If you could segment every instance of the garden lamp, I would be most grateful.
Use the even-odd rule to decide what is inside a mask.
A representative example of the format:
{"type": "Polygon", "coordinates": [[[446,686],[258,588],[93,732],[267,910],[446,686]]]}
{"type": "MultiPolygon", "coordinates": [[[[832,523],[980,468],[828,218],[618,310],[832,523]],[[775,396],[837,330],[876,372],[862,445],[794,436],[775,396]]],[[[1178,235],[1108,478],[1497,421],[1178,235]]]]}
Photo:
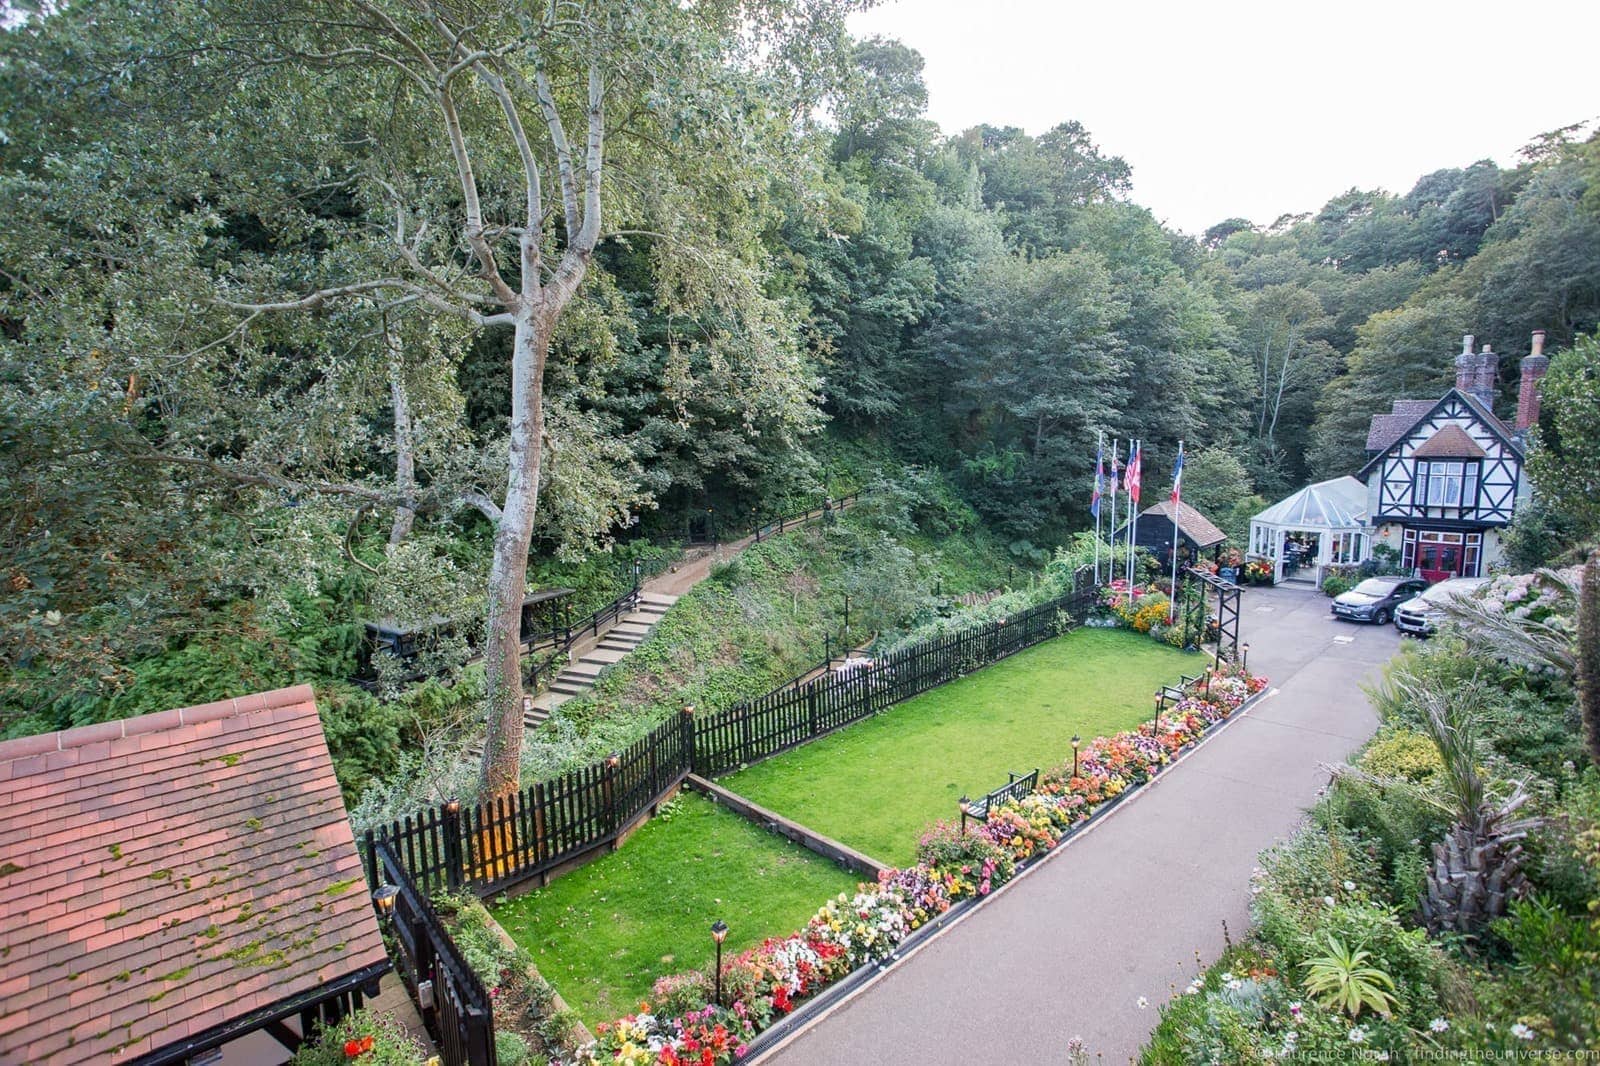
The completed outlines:
{"type": "Polygon", "coordinates": [[[715,1001],[718,1006],[722,1007],[722,947],[728,931],[728,927],[724,921],[719,918],[711,925],[711,932],[716,948],[715,993],[715,1001]]]}
{"type": "Polygon", "coordinates": [[[392,920],[396,900],[401,890],[393,884],[385,883],[372,893],[372,897],[375,907],[381,919],[385,921],[392,920]]]}
{"type": "Polygon", "coordinates": [[[959,798],[958,806],[961,816],[961,834],[965,835],[968,814],[969,802],[969,797],[964,794],[959,798]]]}
{"type": "Polygon", "coordinates": [[[1153,725],[1153,735],[1159,735],[1160,714],[1162,707],[1164,692],[1163,688],[1155,690],[1155,713],[1153,725]]]}
{"type": "Polygon", "coordinates": [[[1241,668],[1248,675],[1248,656],[1250,644],[1247,642],[1242,645],[1242,655],[1241,668]]]}
{"type": "Polygon", "coordinates": [[[1073,771],[1072,776],[1076,779],[1079,775],[1079,750],[1081,739],[1079,735],[1074,734],[1071,739],[1071,744],[1073,751],[1073,771]]]}

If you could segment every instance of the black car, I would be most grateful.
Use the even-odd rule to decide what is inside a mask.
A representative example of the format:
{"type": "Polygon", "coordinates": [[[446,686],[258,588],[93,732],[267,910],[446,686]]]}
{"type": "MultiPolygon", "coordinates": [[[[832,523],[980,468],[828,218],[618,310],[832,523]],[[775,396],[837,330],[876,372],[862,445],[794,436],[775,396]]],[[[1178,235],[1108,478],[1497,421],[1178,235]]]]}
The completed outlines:
{"type": "Polygon", "coordinates": [[[1371,622],[1381,625],[1389,624],[1398,605],[1409,600],[1427,588],[1428,584],[1424,579],[1396,576],[1366,578],[1353,588],[1334,599],[1330,608],[1334,617],[1354,621],[1371,622]]]}

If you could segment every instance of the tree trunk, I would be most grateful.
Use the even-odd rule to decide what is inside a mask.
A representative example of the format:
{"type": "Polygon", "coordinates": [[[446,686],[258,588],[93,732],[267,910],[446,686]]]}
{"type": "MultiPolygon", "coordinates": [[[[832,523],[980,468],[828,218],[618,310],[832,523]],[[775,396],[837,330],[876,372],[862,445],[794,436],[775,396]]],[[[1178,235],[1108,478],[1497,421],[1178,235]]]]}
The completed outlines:
{"type": "Polygon", "coordinates": [[[1590,555],[1582,573],[1577,612],[1576,679],[1579,704],[1590,758],[1600,768],[1600,549],[1590,555]]]}
{"type": "MultiPolygon", "coordinates": [[[[385,341],[388,351],[388,368],[394,424],[394,441],[396,457],[396,489],[406,501],[414,498],[416,485],[413,425],[405,381],[403,350],[399,338],[386,334],[385,341]]],[[[396,507],[389,539],[390,546],[401,544],[412,530],[416,514],[412,507],[403,504],[396,507]]]]}
{"type": "Polygon", "coordinates": [[[501,516],[497,523],[489,581],[484,656],[487,679],[487,733],[482,765],[480,802],[515,793],[519,784],[523,724],[520,649],[521,604],[525,594],[527,561],[538,501],[544,419],[542,400],[543,372],[556,313],[547,309],[520,315],[516,324],[512,372],[512,404],[507,485],[501,516]]]}

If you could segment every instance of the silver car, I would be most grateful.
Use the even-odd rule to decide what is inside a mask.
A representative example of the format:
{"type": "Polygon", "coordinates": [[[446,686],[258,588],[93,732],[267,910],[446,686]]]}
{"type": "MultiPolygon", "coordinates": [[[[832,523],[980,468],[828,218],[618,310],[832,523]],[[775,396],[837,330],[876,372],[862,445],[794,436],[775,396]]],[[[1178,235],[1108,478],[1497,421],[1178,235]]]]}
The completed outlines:
{"type": "Polygon", "coordinates": [[[1434,585],[1421,594],[1400,605],[1395,612],[1395,624],[1399,631],[1424,638],[1435,632],[1446,602],[1480,587],[1490,579],[1485,577],[1464,577],[1447,579],[1434,585]]]}

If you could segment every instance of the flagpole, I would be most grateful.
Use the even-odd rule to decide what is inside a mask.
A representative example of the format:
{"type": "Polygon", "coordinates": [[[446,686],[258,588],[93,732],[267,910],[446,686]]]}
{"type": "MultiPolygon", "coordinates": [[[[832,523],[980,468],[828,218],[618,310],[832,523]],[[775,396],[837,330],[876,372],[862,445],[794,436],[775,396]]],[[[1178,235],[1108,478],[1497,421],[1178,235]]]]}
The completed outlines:
{"type": "Polygon", "coordinates": [[[1115,572],[1116,507],[1118,478],[1117,469],[1117,458],[1120,439],[1114,438],[1111,465],[1112,484],[1109,543],[1111,548],[1107,573],[1108,583],[1114,578],[1115,572]]]}
{"type": "Polygon", "coordinates": [[[1094,565],[1094,583],[1099,584],[1099,570],[1101,531],[1101,513],[1100,502],[1103,486],[1103,430],[1098,432],[1095,477],[1093,494],[1094,516],[1096,521],[1095,532],[1094,565]]]}
{"type": "MultiPolygon", "coordinates": [[[[1128,554],[1126,562],[1127,579],[1130,589],[1135,583],[1135,574],[1134,561],[1137,545],[1137,524],[1139,516],[1138,499],[1130,489],[1128,554]]],[[[1142,482],[1142,440],[1136,440],[1133,454],[1137,457],[1138,477],[1142,482]]]]}
{"type": "Polygon", "coordinates": [[[1171,598],[1172,614],[1168,624],[1176,623],[1177,615],[1177,601],[1178,589],[1177,582],[1179,531],[1179,509],[1181,502],[1181,476],[1184,454],[1184,442],[1180,439],[1178,446],[1178,457],[1175,465],[1171,504],[1171,516],[1173,529],[1172,566],[1172,593],[1171,598]]]}

